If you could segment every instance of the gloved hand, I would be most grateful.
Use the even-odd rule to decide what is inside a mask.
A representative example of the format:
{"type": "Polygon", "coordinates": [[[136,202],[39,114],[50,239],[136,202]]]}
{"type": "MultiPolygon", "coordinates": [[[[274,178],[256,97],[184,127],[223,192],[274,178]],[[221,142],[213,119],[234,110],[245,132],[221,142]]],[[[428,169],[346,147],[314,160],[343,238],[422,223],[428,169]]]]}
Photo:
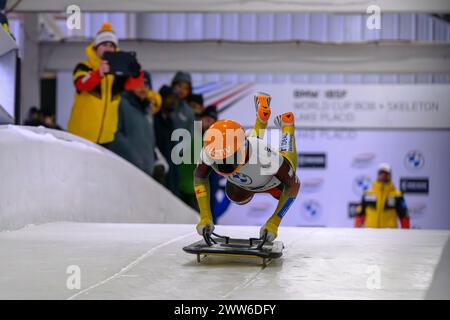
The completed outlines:
{"type": "Polygon", "coordinates": [[[400,219],[401,227],[403,229],[409,229],[410,227],[410,221],[409,216],[406,216],[400,219]]]}
{"type": "Polygon", "coordinates": [[[197,224],[196,229],[199,235],[202,236],[203,236],[204,229],[207,235],[211,235],[213,232],[215,228],[214,224],[213,223],[210,219],[201,219],[199,223],[197,224]]]}
{"type": "Polygon", "coordinates": [[[160,110],[162,106],[162,99],[161,95],[157,92],[150,90],[149,90],[147,94],[147,98],[151,103],[152,110],[152,114],[157,114],[160,110]]]}
{"type": "Polygon", "coordinates": [[[265,233],[267,232],[267,241],[272,242],[277,237],[278,227],[277,225],[269,221],[261,227],[260,232],[260,237],[261,239],[264,238],[265,233]]]}
{"type": "Polygon", "coordinates": [[[361,216],[359,215],[355,217],[355,222],[354,227],[357,228],[362,228],[364,224],[364,216],[361,216]]]}
{"type": "Polygon", "coordinates": [[[257,118],[263,123],[267,123],[268,119],[270,118],[271,112],[270,105],[271,97],[269,94],[262,92],[257,92],[254,97],[254,101],[256,113],[257,118]]]}

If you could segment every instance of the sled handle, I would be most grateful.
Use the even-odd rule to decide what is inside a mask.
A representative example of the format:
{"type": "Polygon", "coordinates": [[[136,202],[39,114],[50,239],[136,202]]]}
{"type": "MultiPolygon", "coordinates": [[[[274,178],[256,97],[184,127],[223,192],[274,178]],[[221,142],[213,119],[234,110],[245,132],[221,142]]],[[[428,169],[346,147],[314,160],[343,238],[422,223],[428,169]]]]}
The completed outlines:
{"type": "Polygon", "coordinates": [[[267,231],[265,231],[263,237],[261,238],[251,238],[249,239],[250,245],[251,246],[253,245],[253,241],[258,240],[262,240],[260,244],[257,247],[257,249],[261,249],[263,246],[267,241],[267,235],[268,237],[267,231]]]}
{"type": "Polygon", "coordinates": [[[258,246],[258,249],[261,249],[266,242],[268,237],[268,232],[266,231],[265,230],[264,235],[262,241],[258,246]]]}
{"type": "Polygon", "coordinates": [[[217,234],[213,232],[212,235],[213,235],[219,238],[225,239],[226,244],[230,243],[229,242],[230,237],[226,236],[224,236],[217,234]]]}
{"type": "Polygon", "coordinates": [[[212,246],[212,244],[211,240],[215,241],[207,234],[206,229],[207,228],[204,228],[202,234],[203,232],[203,237],[205,241],[208,246],[212,246]]]}

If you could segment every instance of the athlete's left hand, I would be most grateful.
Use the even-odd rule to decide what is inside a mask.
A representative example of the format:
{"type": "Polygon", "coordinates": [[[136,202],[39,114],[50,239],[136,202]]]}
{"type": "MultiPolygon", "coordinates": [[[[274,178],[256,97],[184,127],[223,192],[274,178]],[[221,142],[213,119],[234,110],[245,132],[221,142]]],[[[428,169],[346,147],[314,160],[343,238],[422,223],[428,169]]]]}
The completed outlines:
{"type": "Polygon", "coordinates": [[[277,237],[278,227],[278,226],[268,221],[266,224],[261,227],[260,232],[260,237],[261,239],[264,238],[266,231],[267,233],[267,241],[271,242],[277,237]]]}

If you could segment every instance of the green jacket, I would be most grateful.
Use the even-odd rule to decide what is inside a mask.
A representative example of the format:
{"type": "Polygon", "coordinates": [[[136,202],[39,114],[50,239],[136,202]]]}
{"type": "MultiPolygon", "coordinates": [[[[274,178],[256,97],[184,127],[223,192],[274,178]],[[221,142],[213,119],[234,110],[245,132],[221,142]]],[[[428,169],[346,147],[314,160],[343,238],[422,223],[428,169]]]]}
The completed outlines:
{"type": "Polygon", "coordinates": [[[153,172],[155,160],[155,149],[156,145],[153,121],[153,116],[150,112],[149,101],[146,100],[142,101],[132,92],[124,92],[119,106],[118,127],[114,140],[111,144],[110,149],[142,170],[151,176],[153,172]]]}

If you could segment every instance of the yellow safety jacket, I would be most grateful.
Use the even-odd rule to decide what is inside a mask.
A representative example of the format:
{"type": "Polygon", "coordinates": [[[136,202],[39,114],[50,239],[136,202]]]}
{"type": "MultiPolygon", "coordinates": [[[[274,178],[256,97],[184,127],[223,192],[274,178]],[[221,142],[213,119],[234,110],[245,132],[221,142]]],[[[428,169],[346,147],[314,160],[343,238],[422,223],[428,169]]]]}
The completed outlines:
{"type": "MultiPolygon", "coordinates": [[[[118,109],[125,82],[127,78],[116,77],[110,73],[102,77],[100,84],[91,91],[75,91],[73,109],[68,124],[68,131],[96,143],[103,144],[113,141],[118,124],[118,109]]],[[[101,60],[96,54],[95,50],[92,44],[86,48],[87,60],[77,65],[73,73],[73,79],[74,83],[81,77],[85,76],[90,72],[99,68],[101,60]]]]}
{"type": "Polygon", "coordinates": [[[387,184],[377,181],[375,181],[370,189],[363,194],[361,205],[358,211],[358,214],[364,216],[364,226],[370,228],[398,228],[398,219],[401,219],[407,215],[407,208],[402,193],[396,189],[392,182],[387,184]]]}

